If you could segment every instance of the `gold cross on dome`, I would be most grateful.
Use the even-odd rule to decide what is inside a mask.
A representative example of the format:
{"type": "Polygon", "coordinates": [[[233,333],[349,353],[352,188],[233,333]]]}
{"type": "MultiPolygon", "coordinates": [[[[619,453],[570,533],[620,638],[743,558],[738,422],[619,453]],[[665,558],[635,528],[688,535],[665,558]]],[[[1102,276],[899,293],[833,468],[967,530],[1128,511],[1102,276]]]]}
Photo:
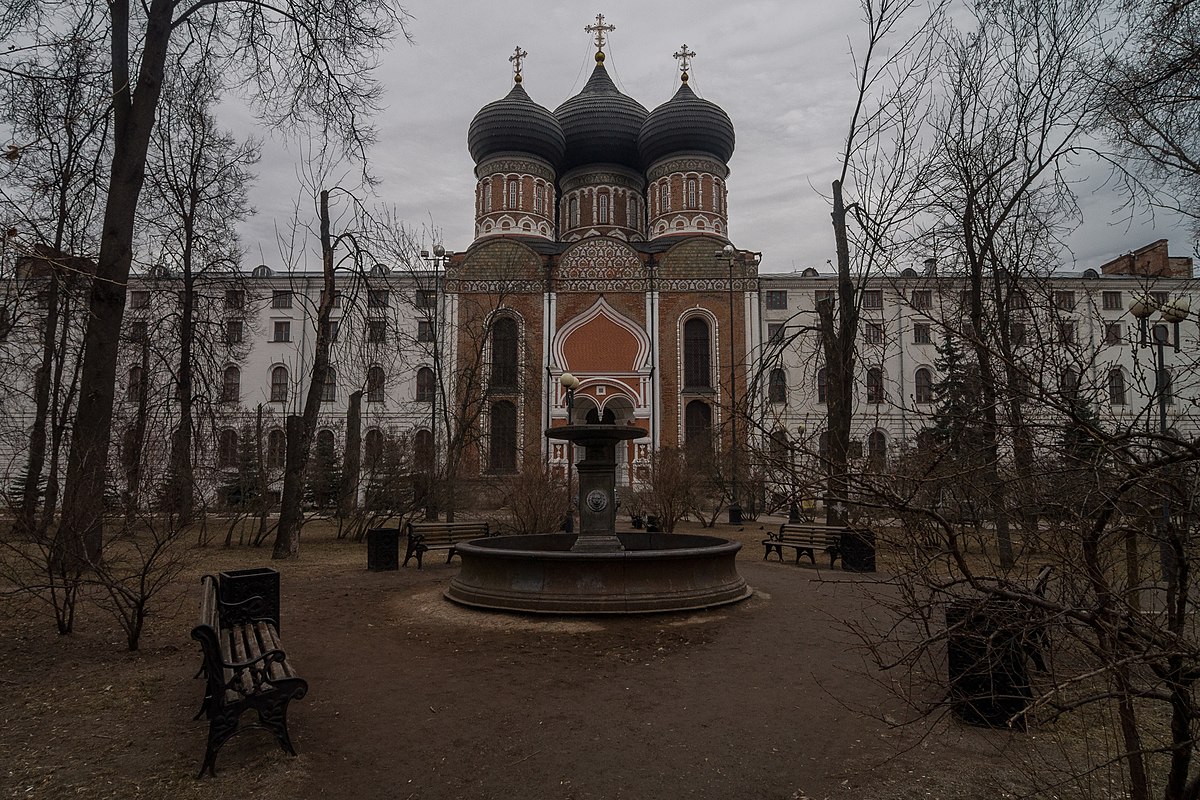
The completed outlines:
{"type": "Polygon", "coordinates": [[[522,80],[522,61],[529,53],[523,50],[519,45],[515,49],[513,54],[508,60],[513,64],[514,74],[514,81],[519,84],[522,80]]]}
{"type": "Polygon", "coordinates": [[[595,43],[598,50],[602,50],[605,43],[605,33],[611,32],[617,30],[614,25],[605,24],[604,20],[605,18],[602,13],[598,13],[596,17],[596,24],[584,27],[586,32],[595,34],[595,43]]]}
{"type": "Polygon", "coordinates": [[[673,57],[680,62],[679,67],[682,74],[681,77],[682,81],[686,83],[688,80],[688,71],[690,67],[690,59],[698,54],[689,50],[686,43],[681,46],[680,50],[673,54],[673,57]]]}

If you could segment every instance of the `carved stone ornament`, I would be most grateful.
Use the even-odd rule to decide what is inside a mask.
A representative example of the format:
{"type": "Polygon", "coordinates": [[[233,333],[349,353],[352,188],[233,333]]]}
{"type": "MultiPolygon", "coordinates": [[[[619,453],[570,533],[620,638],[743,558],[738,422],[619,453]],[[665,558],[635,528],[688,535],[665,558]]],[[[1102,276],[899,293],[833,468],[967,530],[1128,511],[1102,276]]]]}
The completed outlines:
{"type": "Polygon", "coordinates": [[[609,502],[607,493],[600,489],[593,489],[586,497],[586,502],[588,507],[592,512],[597,513],[601,512],[608,506],[609,502]]]}

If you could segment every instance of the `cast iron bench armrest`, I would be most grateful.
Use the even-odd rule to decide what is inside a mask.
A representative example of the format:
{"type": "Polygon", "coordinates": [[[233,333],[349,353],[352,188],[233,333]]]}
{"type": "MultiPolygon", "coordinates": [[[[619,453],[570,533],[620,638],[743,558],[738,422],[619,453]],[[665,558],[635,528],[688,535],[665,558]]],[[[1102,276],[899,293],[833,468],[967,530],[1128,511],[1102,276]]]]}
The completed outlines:
{"type": "MultiPolygon", "coordinates": [[[[215,776],[215,759],[222,745],[238,731],[242,712],[253,709],[258,721],[249,727],[260,727],[270,731],[285,752],[295,755],[287,728],[287,706],[291,700],[303,698],[307,692],[307,681],[297,675],[283,648],[273,619],[245,619],[231,624],[219,599],[219,581],[211,575],[201,578],[202,588],[199,620],[191,635],[200,643],[203,655],[202,673],[205,677],[205,695],[196,718],[208,717],[209,729],[205,756],[197,778],[202,777],[206,771],[215,776]]],[[[236,604],[240,607],[252,606],[249,600],[262,600],[258,596],[236,604]]]]}

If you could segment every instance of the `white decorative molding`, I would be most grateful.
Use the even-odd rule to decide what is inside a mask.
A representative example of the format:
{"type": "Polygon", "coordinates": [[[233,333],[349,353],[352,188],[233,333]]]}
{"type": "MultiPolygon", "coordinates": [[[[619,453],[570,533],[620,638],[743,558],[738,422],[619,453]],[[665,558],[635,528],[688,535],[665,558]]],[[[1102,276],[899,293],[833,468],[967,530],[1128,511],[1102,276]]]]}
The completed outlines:
{"type": "Polygon", "coordinates": [[[568,367],[564,350],[565,342],[572,334],[591,321],[602,316],[633,335],[638,344],[638,351],[633,364],[625,374],[638,375],[648,372],[647,363],[651,347],[650,339],[643,327],[633,320],[622,314],[610,305],[604,297],[599,297],[591,307],[556,331],[552,347],[555,363],[562,369],[568,367]]]}

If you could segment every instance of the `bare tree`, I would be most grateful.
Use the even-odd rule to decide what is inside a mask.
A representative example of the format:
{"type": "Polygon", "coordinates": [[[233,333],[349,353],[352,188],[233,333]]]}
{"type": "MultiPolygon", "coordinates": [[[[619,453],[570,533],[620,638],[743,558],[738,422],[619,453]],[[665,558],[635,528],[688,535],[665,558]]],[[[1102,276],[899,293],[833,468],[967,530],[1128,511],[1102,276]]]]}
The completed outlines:
{"type": "Polygon", "coordinates": [[[842,153],[839,177],[832,183],[832,212],[837,274],[836,292],[817,301],[817,313],[826,373],[829,484],[827,498],[827,525],[844,525],[850,512],[849,461],[861,292],[865,278],[894,262],[893,241],[903,234],[920,209],[922,167],[919,147],[929,100],[929,79],[936,49],[932,45],[934,34],[939,30],[945,3],[937,3],[913,26],[919,4],[913,0],[861,0],[867,39],[856,72],[856,94],[842,153]]]}
{"type": "Polygon", "coordinates": [[[98,201],[105,184],[101,164],[109,143],[108,91],[104,85],[101,54],[92,37],[91,20],[85,15],[70,21],[70,34],[44,54],[35,48],[33,58],[16,57],[15,72],[2,86],[4,116],[14,144],[10,148],[4,186],[0,188],[0,202],[6,221],[5,230],[16,233],[9,246],[23,242],[24,274],[14,278],[35,288],[45,319],[40,321],[41,349],[33,379],[33,418],[29,433],[23,495],[17,510],[21,527],[32,533],[38,526],[39,487],[46,486],[44,521],[52,519],[58,498],[58,467],[63,428],[56,420],[69,416],[73,380],[77,359],[66,347],[78,341],[70,332],[78,294],[95,268],[87,259],[96,249],[98,201]],[[48,453],[51,473],[46,474],[48,453]]]}
{"type": "Polygon", "coordinates": [[[276,559],[295,558],[299,553],[304,479],[330,366],[330,348],[332,336],[330,321],[336,295],[335,273],[342,236],[333,232],[329,204],[330,190],[320,189],[318,197],[319,240],[322,270],[321,290],[315,313],[315,340],[311,371],[309,375],[301,414],[287,417],[287,450],[281,499],[281,510],[272,557],[276,559]]]}
{"type": "Polygon", "coordinates": [[[171,435],[171,450],[164,493],[169,507],[178,514],[182,525],[191,521],[195,500],[193,441],[196,433],[195,406],[206,398],[230,401],[219,377],[228,364],[229,324],[241,325],[245,307],[236,224],[251,213],[246,196],[251,168],[258,160],[258,145],[253,142],[238,142],[232,134],[218,130],[212,111],[220,96],[211,58],[204,53],[188,58],[188,65],[166,82],[148,157],[147,196],[140,214],[158,264],[170,270],[177,279],[179,295],[177,336],[168,338],[170,349],[178,354],[173,369],[179,415],[171,435]],[[202,298],[204,291],[224,291],[222,317],[201,313],[218,298],[202,298]],[[201,376],[219,391],[197,392],[201,376]]]}
{"type": "Polygon", "coordinates": [[[1193,248],[1200,246],[1200,134],[1200,44],[1200,4],[1190,0],[1116,0],[1112,4],[1119,13],[1119,48],[1112,49],[1092,75],[1101,83],[1103,115],[1100,122],[1123,165],[1136,179],[1126,183],[1136,196],[1149,196],[1152,202],[1193,220],[1193,248]]]}
{"type": "MultiPolygon", "coordinates": [[[[135,220],[146,171],[147,156],[166,73],[177,65],[172,52],[183,52],[186,40],[212,40],[226,75],[244,67],[258,112],[278,125],[316,124],[346,155],[362,156],[372,137],[364,115],[373,108],[379,92],[370,73],[376,51],[405,24],[404,11],[389,0],[349,4],[310,0],[296,0],[279,5],[251,0],[218,3],[157,0],[142,6],[118,0],[83,4],[85,15],[96,21],[96,35],[107,40],[112,91],[113,145],[96,277],[93,283],[81,377],[86,390],[80,397],[69,457],[60,538],[63,550],[75,558],[100,556],[102,537],[102,497],[111,428],[118,341],[134,247],[135,220]]],[[[0,11],[0,36],[44,42],[62,29],[59,20],[81,8],[75,0],[44,2],[22,0],[0,11]]]]}

